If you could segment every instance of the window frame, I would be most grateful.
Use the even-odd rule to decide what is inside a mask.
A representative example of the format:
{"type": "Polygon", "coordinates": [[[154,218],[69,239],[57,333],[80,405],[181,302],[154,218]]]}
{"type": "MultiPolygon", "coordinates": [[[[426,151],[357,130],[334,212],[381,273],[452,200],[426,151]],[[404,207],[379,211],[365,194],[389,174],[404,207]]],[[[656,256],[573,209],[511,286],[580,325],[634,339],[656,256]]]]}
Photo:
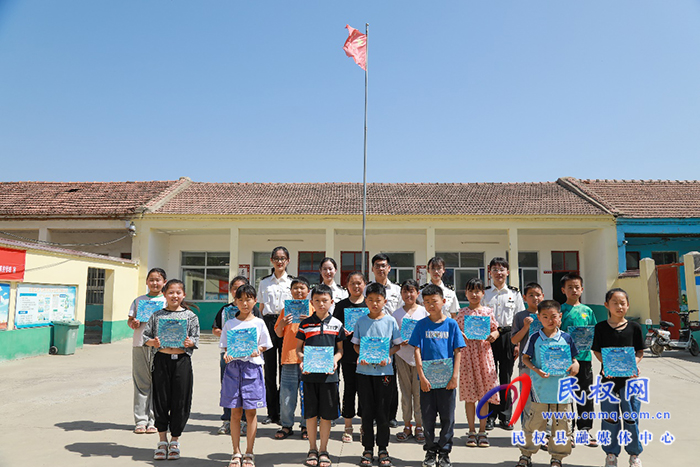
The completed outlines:
{"type": "Polygon", "coordinates": [[[194,294],[194,290],[187,290],[188,294],[187,300],[191,302],[228,302],[228,281],[230,277],[231,270],[230,259],[230,252],[226,251],[203,251],[191,250],[180,252],[180,267],[182,280],[187,284],[187,276],[185,272],[189,270],[203,270],[204,272],[202,279],[203,288],[202,291],[202,298],[196,298],[194,294]],[[219,283],[219,291],[217,294],[218,298],[214,299],[207,298],[207,282],[208,271],[213,271],[216,270],[227,270],[226,289],[224,294],[219,283]],[[204,254],[204,264],[200,266],[188,265],[184,265],[184,259],[186,254],[204,254]],[[228,265],[218,266],[210,266],[207,264],[209,255],[228,255],[228,265]]]}
{"type": "MultiPolygon", "coordinates": [[[[390,260],[391,269],[388,274],[388,280],[396,284],[400,284],[409,278],[415,279],[415,252],[410,252],[406,251],[402,252],[398,252],[381,252],[389,256],[390,260]],[[401,255],[408,254],[412,255],[412,261],[413,265],[411,267],[405,266],[394,266],[391,262],[392,255],[396,255],[401,253],[401,255]],[[401,272],[408,273],[410,277],[406,277],[402,280],[400,280],[401,272]],[[392,281],[392,275],[394,276],[392,281]]],[[[369,268],[371,271],[371,264],[369,268]]]]}
{"type": "MultiPolygon", "coordinates": [[[[436,252],[436,256],[442,257],[443,259],[449,254],[456,254],[458,259],[459,266],[445,266],[445,273],[443,276],[443,283],[446,285],[450,285],[453,287],[460,305],[467,302],[466,296],[464,290],[459,290],[462,286],[458,287],[455,283],[455,276],[458,271],[472,271],[477,273],[477,277],[481,279],[486,285],[486,274],[485,251],[463,251],[459,252],[451,251],[445,251],[441,252],[436,252]],[[462,254],[466,253],[471,254],[477,254],[481,255],[482,267],[474,266],[462,266],[462,254]],[[451,278],[452,277],[451,283],[446,282],[444,278],[447,274],[448,270],[452,270],[451,278]]],[[[431,281],[429,277],[427,281],[431,281]]]]}

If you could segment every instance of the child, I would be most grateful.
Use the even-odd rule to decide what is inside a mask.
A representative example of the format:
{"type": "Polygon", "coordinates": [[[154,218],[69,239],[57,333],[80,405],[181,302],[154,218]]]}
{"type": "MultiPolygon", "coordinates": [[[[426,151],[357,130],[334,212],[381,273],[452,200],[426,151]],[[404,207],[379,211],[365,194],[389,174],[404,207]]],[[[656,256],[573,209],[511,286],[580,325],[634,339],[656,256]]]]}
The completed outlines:
{"type": "MultiPolygon", "coordinates": [[[[561,278],[561,288],[567,299],[561,307],[562,315],[561,330],[568,333],[570,327],[587,326],[595,326],[597,322],[593,310],[579,301],[583,291],[583,278],[577,274],[570,273],[561,278]]],[[[577,377],[577,382],[579,389],[575,392],[580,398],[582,394],[588,394],[593,378],[590,350],[582,349],[576,357],[580,367],[577,377]]],[[[588,446],[594,447],[598,445],[595,437],[590,435],[590,431],[593,427],[592,417],[582,417],[582,413],[591,414],[594,409],[593,399],[585,398],[584,404],[576,404],[579,417],[576,422],[578,430],[587,431],[588,446]]]]}
{"type": "MultiPolygon", "coordinates": [[[[359,402],[355,412],[355,401],[357,393],[356,372],[358,355],[351,341],[352,334],[346,330],[346,338],[343,342],[343,355],[340,361],[341,365],[344,384],[344,388],[341,413],[344,418],[345,426],[341,441],[348,443],[353,442],[353,432],[352,421],[355,415],[362,416],[359,402]]],[[[344,325],[345,308],[362,308],[366,307],[364,292],[366,284],[364,276],[361,272],[356,271],[349,274],[347,278],[347,289],[349,293],[349,297],[337,303],[332,314],[344,325]]]]}
{"type": "Polygon", "coordinates": [[[128,326],[134,330],[132,354],[132,374],[134,386],[134,412],[135,426],[134,433],[140,434],[147,433],[157,433],[154,423],[151,368],[153,357],[153,348],[143,347],[143,332],[146,322],[140,322],[137,318],[137,312],[140,302],[152,302],[145,306],[155,306],[159,309],[164,308],[166,303],[162,293],[163,287],[167,278],[165,271],[159,268],[153,268],[148,273],[146,282],[148,289],[148,294],[137,297],[132,303],[128,315],[128,326]]]}
{"type": "MultiPolygon", "coordinates": [[[[408,345],[408,339],[401,343],[400,349],[396,353],[395,363],[402,396],[401,402],[404,422],[404,430],[396,434],[397,440],[404,441],[413,436],[411,421],[413,412],[416,422],[415,440],[421,443],[425,441],[420,406],[420,383],[415,364],[414,347],[408,345]]],[[[429,316],[424,307],[416,303],[420,290],[417,281],[408,278],[401,286],[401,293],[404,306],[394,312],[393,316],[401,331],[404,317],[417,321],[429,316]]]]}
{"type": "Polygon", "coordinates": [[[445,303],[442,289],[433,283],[423,289],[424,306],[430,315],[418,322],[408,343],[415,347],[414,355],[421,384],[420,403],[426,441],[424,447],[426,454],[422,467],[434,467],[439,462],[439,467],[451,467],[449,456],[453,443],[455,416],[455,391],[457,384],[461,352],[457,351],[465,346],[464,339],[456,321],[445,316],[441,311],[445,303]],[[435,360],[438,359],[453,359],[453,375],[445,388],[433,389],[423,370],[423,360],[435,360]],[[435,442],[435,424],[438,413],[440,417],[441,430],[439,440],[435,442]]]}
{"type": "MultiPolygon", "coordinates": [[[[466,296],[469,302],[469,307],[460,310],[457,320],[459,327],[464,330],[465,316],[490,316],[490,333],[485,340],[467,340],[467,335],[463,334],[466,341],[465,346],[461,351],[459,387],[460,391],[460,400],[465,401],[465,410],[469,426],[469,431],[466,446],[471,447],[488,447],[489,443],[486,431],[486,420],[488,412],[488,404],[483,404],[480,413],[481,417],[478,437],[475,431],[476,405],[487,392],[498,385],[498,379],[492,355],[491,343],[499,337],[496,322],[491,309],[480,305],[484,295],[484,285],[480,278],[471,278],[466,285],[466,296]]],[[[499,394],[495,393],[488,401],[493,404],[499,404],[499,394]]]]}
{"type": "MultiPolygon", "coordinates": [[[[303,383],[301,383],[301,369],[299,365],[301,361],[296,354],[297,341],[296,337],[299,327],[299,323],[292,323],[293,316],[285,314],[284,308],[278,318],[274,329],[277,336],[283,339],[281,360],[280,409],[280,417],[281,429],[276,432],[275,439],[284,439],[293,434],[294,416],[297,404],[297,392],[300,396],[302,401],[302,420],[300,424],[302,439],[308,439],[307,431],[303,411],[303,383]]],[[[291,287],[292,298],[298,300],[307,300],[310,288],[308,280],[303,276],[292,279],[291,287]]],[[[310,309],[307,313],[300,315],[301,320],[307,319],[314,310],[310,309]]]]}
{"type": "Polygon", "coordinates": [[[233,453],[229,466],[236,467],[243,465],[254,467],[254,456],[253,452],[257,426],[256,409],[264,407],[266,402],[265,388],[262,367],[264,363],[262,353],[273,346],[264,321],[254,316],[253,311],[256,304],[256,292],[253,286],[246,284],[239,287],[236,291],[234,302],[239,310],[238,316],[227,321],[222,330],[219,347],[225,349],[224,358],[226,366],[221,392],[220,405],[231,409],[231,435],[233,447],[233,453]],[[232,357],[228,352],[228,330],[240,330],[255,327],[257,335],[257,350],[247,357],[232,357]],[[240,453],[241,421],[244,409],[248,427],[246,436],[247,442],[245,456],[240,453]]]}
{"type": "MultiPolygon", "coordinates": [[[[601,428],[610,432],[611,444],[602,447],[607,456],[605,467],[616,467],[621,448],[618,441],[618,434],[621,428],[620,419],[624,419],[624,429],[631,433],[631,443],[624,447],[630,456],[629,463],[631,467],[641,467],[642,463],[638,456],[642,453],[643,447],[640,441],[638,419],[639,419],[640,401],[635,395],[625,396],[626,383],[629,378],[619,377],[609,378],[605,376],[605,369],[603,366],[601,373],[604,382],[614,382],[614,391],[620,402],[612,402],[608,399],[602,399],[600,408],[602,413],[617,414],[621,411],[623,416],[616,419],[601,420],[601,428]]],[[[637,322],[627,320],[625,316],[629,308],[629,299],[627,293],[619,287],[608,291],[605,297],[605,306],[608,311],[608,320],[598,323],[595,327],[592,349],[597,359],[602,362],[602,349],[608,347],[634,347],[637,365],[641,362],[645,346],[644,337],[641,326],[637,322]]]]}
{"type": "MultiPolygon", "coordinates": [[[[212,328],[212,334],[217,337],[221,337],[222,332],[222,328],[225,323],[222,323],[225,308],[235,307],[235,303],[231,302],[220,309],[215,316],[212,328]]],[[[218,429],[217,434],[230,434],[231,409],[224,406],[221,418],[223,422],[220,428],[218,429]]],[[[242,276],[236,276],[231,281],[229,285],[229,290],[231,297],[235,297],[235,293],[240,286],[249,284],[248,278],[242,276]]],[[[220,348],[220,378],[222,382],[226,366],[224,358],[225,350],[220,348]]],[[[256,304],[253,310],[254,317],[263,318],[256,304]]],[[[246,433],[246,422],[242,420],[241,431],[242,435],[246,433]]],[[[237,312],[236,315],[237,317],[240,312],[237,312]]]]}
{"type": "Polygon", "coordinates": [[[389,467],[393,465],[387,450],[390,435],[389,418],[390,403],[392,396],[392,387],[391,380],[395,379],[391,357],[396,352],[403,341],[396,321],[382,310],[386,302],[386,291],[384,286],[378,283],[372,283],[366,289],[366,302],[369,310],[369,314],[360,318],[355,325],[352,341],[355,347],[355,351],[360,354],[362,337],[385,337],[390,339],[390,351],[387,359],[378,364],[371,364],[364,360],[358,361],[357,372],[358,395],[363,406],[362,417],[362,444],[364,448],[360,463],[361,466],[371,466],[373,461],[373,453],[375,441],[373,425],[376,421],[377,430],[376,443],[378,447],[379,465],[383,467],[389,467]]]}
{"type": "Polygon", "coordinates": [[[334,356],[334,368],[332,374],[302,373],[302,379],[304,386],[304,416],[307,421],[307,427],[311,428],[308,433],[310,447],[305,464],[310,467],[331,467],[331,460],[327,448],[331,427],[331,422],[337,418],[339,409],[338,378],[337,365],[342,356],[342,342],[345,338],[345,331],[341,322],[328,313],[333,303],[332,290],[322,283],[313,289],[311,303],[315,310],[314,314],[301,322],[297,336],[297,354],[303,368],[304,350],[305,345],[331,347],[335,349],[334,356]],[[320,453],[317,446],[317,421],[320,416],[320,453]]]}
{"type": "MultiPolygon", "coordinates": [[[[437,256],[432,258],[428,262],[428,273],[430,280],[424,287],[431,283],[440,287],[443,291],[443,295],[446,301],[442,311],[447,317],[456,318],[459,308],[459,302],[452,286],[447,286],[443,283],[442,278],[445,272],[445,262],[443,258],[437,256]]],[[[422,303],[422,293],[418,299],[418,303],[422,303]]]]}
{"type": "MultiPolygon", "coordinates": [[[[578,352],[572,338],[567,334],[560,331],[561,314],[559,303],[553,300],[545,300],[538,305],[538,317],[544,328],[532,335],[528,341],[524,352],[523,359],[525,366],[529,368],[532,381],[532,398],[531,411],[523,428],[526,440],[526,445],[520,447],[521,455],[517,464],[518,467],[531,467],[531,456],[538,451],[540,446],[533,441],[534,432],[544,432],[549,420],[543,416],[543,412],[554,413],[559,413],[563,416],[551,416],[552,435],[549,439],[547,451],[551,454],[550,467],[561,467],[563,458],[571,454],[572,444],[572,428],[566,415],[570,410],[571,398],[559,401],[559,380],[566,376],[557,376],[546,373],[542,370],[542,364],[544,348],[552,344],[569,346],[571,355],[575,356],[578,352]],[[559,432],[565,433],[563,438],[559,432]],[[561,443],[565,437],[565,444],[561,443]]],[[[567,369],[567,375],[575,376],[579,368],[578,363],[574,357],[571,364],[567,369]]]]}
{"type": "Polygon", "coordinates": [[[166,460],[166,448],[168,461],[180,459],[180,450],[179,439],[190,415],[192,395],[193,377],[191,362],[191,355],[198,346],[200,331],[198,316],[190,310],[185,302],[185,287],[183,281],[172,279],[165,284],[163,291],[167,303],[165,308],[153,313],[143,330],[143,345],[157,349],[153,362],[152,378],[153,382],[153,400],[155,424],[160,440],[154,453],[154,460],[166,460]],[[187,319],[187,333],[182,348],[162,348],[158,334],[158,321],[160,317],[187,319]],[[167,437],[168,427],[172,438],[169,443],[167,437]]]}

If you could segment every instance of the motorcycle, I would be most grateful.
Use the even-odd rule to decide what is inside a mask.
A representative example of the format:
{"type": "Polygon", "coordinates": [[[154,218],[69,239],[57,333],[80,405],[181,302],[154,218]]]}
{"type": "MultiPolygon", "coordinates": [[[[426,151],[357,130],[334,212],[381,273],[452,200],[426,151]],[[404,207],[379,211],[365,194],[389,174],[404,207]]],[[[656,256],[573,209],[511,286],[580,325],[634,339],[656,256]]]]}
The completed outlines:
{"type": "MultiPolygon", "coordinates": [[[[673,323],[666,321],[660,321],[660,328],[649,328],[645,342],[653,355],[661,356],[664,350],[676,349],[689,351],[691,355],[696,356],[700,355],[700,347],[691,332],[700,330],[700,321],[689,321],[689,314],[699,310],[691,310],[686,312],[669,311],[669,313],[677,314],[680,319],[679,339],[671,339],[670,328],[674,327],[673,323]]],[[[651,325],[651,320],[647,320],[647,325],[651,325]]]]}

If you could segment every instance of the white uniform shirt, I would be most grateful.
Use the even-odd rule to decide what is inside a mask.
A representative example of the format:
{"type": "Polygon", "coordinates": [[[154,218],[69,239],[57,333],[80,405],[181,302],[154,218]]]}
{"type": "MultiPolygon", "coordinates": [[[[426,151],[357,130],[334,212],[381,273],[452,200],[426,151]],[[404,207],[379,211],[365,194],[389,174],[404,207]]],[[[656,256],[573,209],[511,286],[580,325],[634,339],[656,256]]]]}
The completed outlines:
{"type": "Polygon", "coordinates": [[[273,274],[264,278],[260,281],[258,293],[258,302],[264,305],[262,312],[263,316],[270,314],[279,314],[284,307],[284,301],[292,299],[290,288],[291,286],[292,278],[285,272],[279,279],[273,274]]]}
{"type": "MultiPolygon", "coordinates": [[[[450,318],[455,318],[459,310],[459,303],[455,291],[454,291],[448,287],[441,281],[439,285],[443,292],[443,298],[445,299],[445,303],[442,309],[444,315],[450,318]]],[[[417,302],[422,305],[423,303],[422,292],[422,288],[417,302]]]]}
{"type": "MultiPolygon", "coordinates": [[[[401,297],[401,289],[399,285],[395,284],[388,280],[385,286],[386,292],[386,302],[383,310],[386,314],[391,316],[395,310],[404,305],[404,303],[401,297]]],[[[366,291],[368,286],[375,282],[370,282],[366,288],[364,293],[366,297],[366,291]]]]}
{"type": "Polygon", "coordinates": [[[494,311],[494,315],[499,327],[512,326],[513,320],[516,313],[525,309],[525,306],[521,295],[517,288],[511,287],[504,285],[502,289],[498,289],[492,286],[486,288],[484,297],[481,304],[488,307],[494,311]]]}
{"type": "Polygon", "coordinates": [[[333,280],[331,287],[333,293],[333,297],[334,303],[337,303],[342,300],[349,297],[349,294],[347,290],[340,286],[334,281],[333,280]]]}

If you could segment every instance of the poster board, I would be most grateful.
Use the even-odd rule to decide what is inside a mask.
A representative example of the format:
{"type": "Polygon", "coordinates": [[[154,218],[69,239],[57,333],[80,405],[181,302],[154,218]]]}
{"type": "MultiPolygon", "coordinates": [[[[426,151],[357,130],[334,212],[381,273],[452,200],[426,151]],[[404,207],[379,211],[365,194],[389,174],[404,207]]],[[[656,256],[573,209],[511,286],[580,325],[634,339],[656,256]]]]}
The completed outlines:
{"type": "Polygon", "coordinates": [[[0,330],[6,330],[7,328],[9,316],[9,306],[10,284],[6,284],[0,283],[0,330]]]}
{"type": "Polygon", "coordinates": [[[17,284],[17,298],[15,308],[15,329],[50,325],[53,321],[68,320],[74,320],[76,311],[76,286],[43,285],[33,284],[17,284]]]}

